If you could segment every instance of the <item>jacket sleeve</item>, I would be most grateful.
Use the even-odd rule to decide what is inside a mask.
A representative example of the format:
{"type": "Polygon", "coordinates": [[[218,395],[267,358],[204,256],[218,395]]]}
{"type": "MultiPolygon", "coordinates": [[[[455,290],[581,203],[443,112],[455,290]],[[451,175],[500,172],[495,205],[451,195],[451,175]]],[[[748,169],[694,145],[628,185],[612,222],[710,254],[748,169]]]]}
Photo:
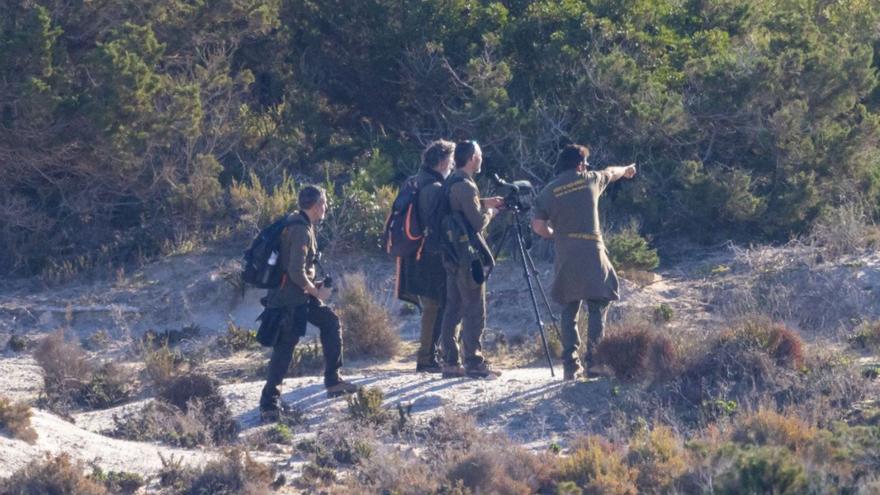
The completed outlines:
{"type": "Polygon", "coordinates": [[[285,268],[288,275],[288,280],[302,288],[306,287],[308,283],[307,260],[310,241],[306,226],[300,225],[292,225],[288,227],[287,236],[289,241],[288,262],[285,268]]]}
{"type": "Polygon", "coordinates": [[[478,189],[472,184],[467,181],[463,181],[454,185],[450,191],[451,207],[454,209],[460,209],[476,233],[482,232],[489,224],[491,217],[488,212],[482,209],[480,202],[478,189]]]}

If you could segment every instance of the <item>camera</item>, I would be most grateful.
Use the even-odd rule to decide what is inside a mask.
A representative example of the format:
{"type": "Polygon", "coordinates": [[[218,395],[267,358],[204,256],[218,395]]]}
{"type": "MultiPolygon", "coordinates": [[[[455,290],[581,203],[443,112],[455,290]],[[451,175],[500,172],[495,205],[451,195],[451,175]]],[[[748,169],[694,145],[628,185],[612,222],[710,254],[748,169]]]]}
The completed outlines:
{"type": "Polygon", "coordinates": [[[522,212],[527,212],[532,208],[536,194],[533,185],[528,180],[521,180],[510,182],[500,178],[496,173],[491,176],[493,181],[499,188],[500,194],[504,200],[505,206],[510,209],[522,212]]]}

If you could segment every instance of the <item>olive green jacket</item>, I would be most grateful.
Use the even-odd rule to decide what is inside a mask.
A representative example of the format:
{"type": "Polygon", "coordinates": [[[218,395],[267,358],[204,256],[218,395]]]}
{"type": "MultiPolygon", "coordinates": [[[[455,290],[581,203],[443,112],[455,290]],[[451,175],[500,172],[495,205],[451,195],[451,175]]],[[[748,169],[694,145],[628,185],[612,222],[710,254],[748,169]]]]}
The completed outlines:
{"type": "Polygon", "coordinates": [[[598,204],[599,198],[611,180],[611,173],[603,171],[593,171],[579,172],[571,170],[559,174],[555,179],[545,186],[537,198],[534,210],[534,218],[548,221],[554,230],[553,237],[555,249],[555,274],[551,294],[556,301],[563,304],[580,300],[602,300],[609,301],[619,299],[619,281],[608,255],[602,236],[599,220],[598,204]]]}

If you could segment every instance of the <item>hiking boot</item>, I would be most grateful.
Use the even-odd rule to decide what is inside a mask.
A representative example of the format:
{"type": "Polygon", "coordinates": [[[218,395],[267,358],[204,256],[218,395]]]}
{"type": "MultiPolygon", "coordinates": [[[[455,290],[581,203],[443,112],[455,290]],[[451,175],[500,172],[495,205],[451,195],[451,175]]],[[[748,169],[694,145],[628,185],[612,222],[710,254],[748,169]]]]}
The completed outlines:
{"type": "Polygon", "coordinates": [[[435,361],[427,363],[417,363],[416,371],[426,373],[442,373],[443,369],[441,365],[435,361]]]}
{"type": "Polygon", "coordinates": [[[279,409],[275,408],[270,408],[264,409],[260,408],[260,422],[263,424],[275,423],[279,422],[281,417],[281,413],[279,409]]]}
{"type": "Polygon", "coordinates": [[[355,384],[348,382],[344,380],[340,380],[340,381],[333,385],[326,387],[326,391],[328,398],[332,398],[356,393],[361,387],[355,384]]]}
{"type": "Polygon", "coordinates": [[[490,368],[487,362],[484,361],[476,365],[471,365],[466,368],[466,376],[473,378],[484,378],[491,379],[499,377],[502,373],[500,371],[490,368]]]}
{"type": "Polygon", "coordinates": [[[445,362],[442,366],[442,378],[460,378],[466,376],[466,372],[464,368],[459,364],[455,363],[451,364],[445,362]]]}
{"type": "Polygon", "coordinates": [[[588,379],[601,378],[606,378],[611,377],[611,373],[604,366],[592,365],[588,365],[586,371],[586,376],[588,379]]]}
{"type": "Polygon", "coordinates": [[[568,381],[579,380],[584,378],[584,374],[583,369],[579,364],[575,366],[564,366],[564,373],[563,380],[568,381]]]}

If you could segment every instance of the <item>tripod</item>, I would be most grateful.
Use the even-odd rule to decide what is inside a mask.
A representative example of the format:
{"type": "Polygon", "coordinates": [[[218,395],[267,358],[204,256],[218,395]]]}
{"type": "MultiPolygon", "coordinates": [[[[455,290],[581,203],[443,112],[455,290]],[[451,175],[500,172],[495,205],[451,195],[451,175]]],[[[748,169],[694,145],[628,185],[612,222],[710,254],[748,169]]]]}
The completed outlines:
{"type": "Polygon", "coordinates": [[[559,324],[559,319],[553,312],[533,260],[526,246],[521,224],[522,212],[519,207],[509,207],[508,211],[512,211],[512,220],[505,230],[501,238],[496,245],[495,252],[499,254],[511,232],[515,239],[523,270],[523,275],[527,284],[534,313],[535,322],[537,326],[552,377],[556,377],[544,329],[544,325],[539,308],[534,286],[537,285],[545,307],[558,332],[559,324]]]}

